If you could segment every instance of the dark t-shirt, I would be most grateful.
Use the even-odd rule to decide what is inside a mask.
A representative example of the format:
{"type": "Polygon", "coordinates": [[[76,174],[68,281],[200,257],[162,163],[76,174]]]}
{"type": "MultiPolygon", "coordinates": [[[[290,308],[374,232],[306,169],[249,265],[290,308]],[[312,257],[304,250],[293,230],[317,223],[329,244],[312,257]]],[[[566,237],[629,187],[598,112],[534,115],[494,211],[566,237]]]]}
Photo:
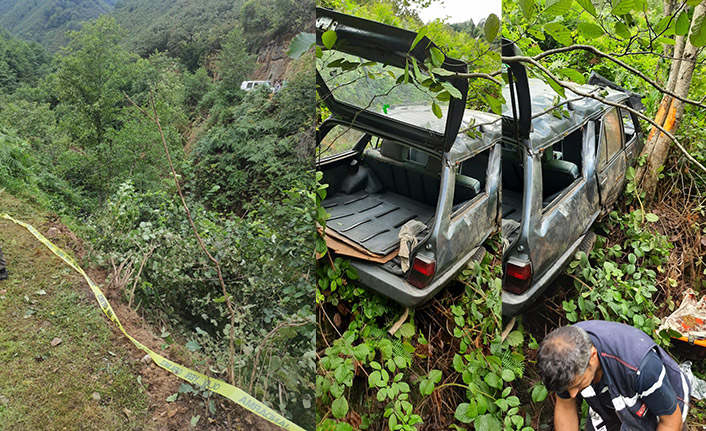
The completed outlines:
{"type": "MultiPolygon", "coordinates": [[[[672,414],[676,410],[677,404],[676,394],[670,382],[663,364],[655,350],[651,350],[645,357],[638,368],[638,375],[636,383],[636,388],[639,400],[637,401],[644,403],[648,411],[656,416],[660,416],[672,414]]],[[[605,383],[605,379],[603,378],[597,384],[592,385],[597,395],[599,400],[607,409],[614,410],[610,393],[605,383]]],[[[570,398],[568,392],[557,393],[557,396],[566,399],[570,398]]]]}

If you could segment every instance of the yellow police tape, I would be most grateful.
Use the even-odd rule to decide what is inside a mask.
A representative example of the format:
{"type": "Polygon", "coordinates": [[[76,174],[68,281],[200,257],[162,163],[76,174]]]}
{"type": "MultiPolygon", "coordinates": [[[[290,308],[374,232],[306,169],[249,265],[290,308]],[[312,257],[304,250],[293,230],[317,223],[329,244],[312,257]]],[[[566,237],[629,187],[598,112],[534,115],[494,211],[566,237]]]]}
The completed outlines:
{"type": "Polygon", "coordinates": [[[25,228],[56,255],[84,277],[94,294],[102,310],[107,316],[123,333],[136,346],[147,353],[157,365],[198,387],[217,393],[237,403],[251,412],[287,430],[300,431],[306,431],[274,411],[239,388],[217,379],[211,378],[190,369],[177,364],[150,350],[128,334],[115,314],[107,299],[98,287],[75,261],[65,252],[53,244],[32,226],[17,220],[6,214],[0,212],[0,217],[7,219],[25,228]]]}

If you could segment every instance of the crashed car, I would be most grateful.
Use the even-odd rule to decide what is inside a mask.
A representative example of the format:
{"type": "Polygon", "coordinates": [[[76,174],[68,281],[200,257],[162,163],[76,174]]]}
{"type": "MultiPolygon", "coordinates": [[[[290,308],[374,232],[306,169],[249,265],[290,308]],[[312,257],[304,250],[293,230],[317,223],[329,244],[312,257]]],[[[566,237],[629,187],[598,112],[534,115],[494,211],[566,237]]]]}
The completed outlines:
{"type": "MultiPolygon", "coordinates": [[[[566,90],[566,99],[559,99],[552,87],[537,79],[527,79],[527,70],[520,62],[507,62],[509,84],[504,90],[502,158],[502,235],[504,243],[503,264],[504,273],[502,299],[502,314],[508,317],[516,315],[537,299],[579,250],[589,251],[595,238],[590,229],[593,223],[617,201],[626,184],[626,172],[635,162],[642,149],[642,134],[637,116],[625,109],[613,106],[566,90]]],[[[640,97],[598,77],[592,77],[587,85],[577,86],[580,92],[594,94],[611,102],[640,109],[640,97]]],[[[521,55],[518,48],[509,41],[503,41],[502,52],[504,58],[521,55]]]]}
{"type": "MultiPolygon", "coordinates": [[[[423,86],[400,82],[413,59],[422,74],[428,75],[423,66],[429,60],[431,47],[438,48],[426,36],[413,46],[417,33],[317,7],[317,44],[321,50],[317,60],[317,92],[331,114],[320,126],[317,133],[318,156],[317,167],[323,174],[323,183],[328,184],[327,196],[322,205],[330,215],[326,223],[325,236],[329,250],[350,260],[359,277],[358,283],[410,308],[422,304],[456,277],[471,261],[480,259],[486,254],[481,245],[499,223],[499,208],[501,116],[465,109],[469,81],[446,74],[445,81],[451,83],[463,97],[439,103],[441,118],[434,114],[431,104],[433,97],[423,86]],[[328,31],[335,31],[335,44],[327,49],[321,37],[328,31]]],[[[449,72],[467,72],[467,64],[446,56],[441,67],[449,72]]]]}

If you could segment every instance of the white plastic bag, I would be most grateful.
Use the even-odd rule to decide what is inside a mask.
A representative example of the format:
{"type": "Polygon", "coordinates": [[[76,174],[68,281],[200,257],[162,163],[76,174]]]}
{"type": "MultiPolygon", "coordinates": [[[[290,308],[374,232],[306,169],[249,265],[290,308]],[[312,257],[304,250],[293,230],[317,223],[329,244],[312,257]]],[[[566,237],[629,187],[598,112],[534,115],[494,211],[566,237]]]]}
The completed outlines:
{"type": "Polygon", "coordinates": [[[706,398],[706,381],[696,378],[691,370],[692,363],[690,361],[686,361],[679,365],[680,368],[690,383],[691,387],[691,397],[698,399],[702,399],[706,398]]]}

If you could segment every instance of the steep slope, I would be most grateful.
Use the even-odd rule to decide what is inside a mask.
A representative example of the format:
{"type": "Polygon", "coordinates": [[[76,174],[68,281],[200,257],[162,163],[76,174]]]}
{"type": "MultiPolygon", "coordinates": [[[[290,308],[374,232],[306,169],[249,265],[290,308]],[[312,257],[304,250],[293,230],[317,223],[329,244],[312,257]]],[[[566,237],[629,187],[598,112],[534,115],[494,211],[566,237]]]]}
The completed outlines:
{"type": "Polygon", "coordinates": [[[0,26],[4,27],[14,35],[23,39],[38,42],[50,51],[55,52],[68,41],[65,33],[69,30],[79,30],[83,21],[94,19],[100,15],[111,11],[116,0],[0,0],[0,26]]]}

